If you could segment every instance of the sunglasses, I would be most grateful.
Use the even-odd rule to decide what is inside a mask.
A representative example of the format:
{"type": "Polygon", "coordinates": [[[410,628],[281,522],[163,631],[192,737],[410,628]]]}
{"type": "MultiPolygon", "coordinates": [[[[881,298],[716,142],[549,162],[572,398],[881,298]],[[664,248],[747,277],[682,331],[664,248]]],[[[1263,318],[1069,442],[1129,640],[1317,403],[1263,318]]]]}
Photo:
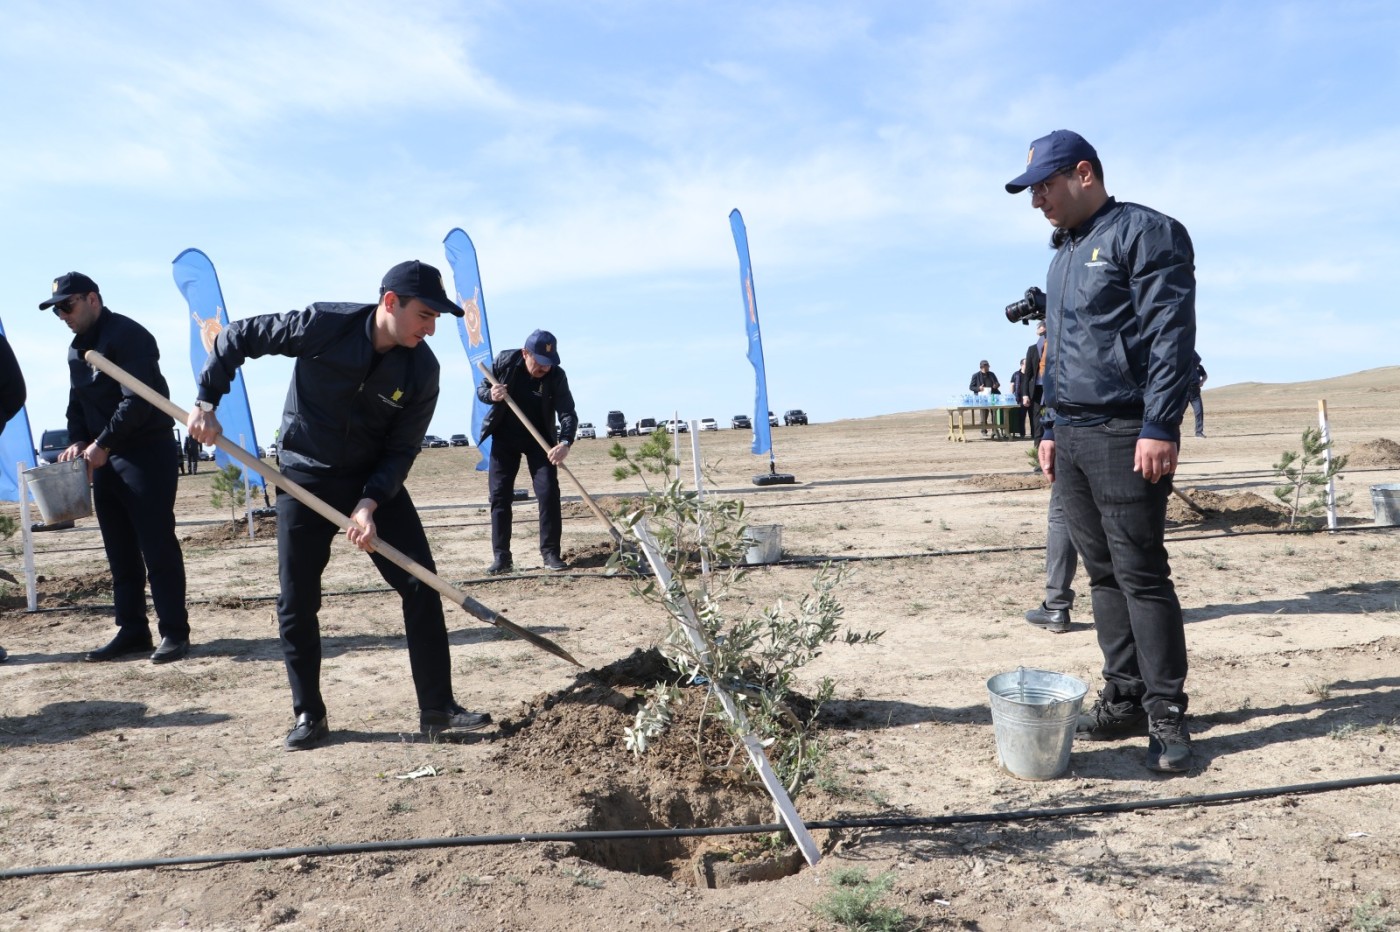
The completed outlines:
{"type": "Polygon", "coordinates": [[[77,296],[73,296],[59,303],[52,305],[51,308],[55,316],[61,317],[71,313],[74,309],[74,305],[77,296]]]}

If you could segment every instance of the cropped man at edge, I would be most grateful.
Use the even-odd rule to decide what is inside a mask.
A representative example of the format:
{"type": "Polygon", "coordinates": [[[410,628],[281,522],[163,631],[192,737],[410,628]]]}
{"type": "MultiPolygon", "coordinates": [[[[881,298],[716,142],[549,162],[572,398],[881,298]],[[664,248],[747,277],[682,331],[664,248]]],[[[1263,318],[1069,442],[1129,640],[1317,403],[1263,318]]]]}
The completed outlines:
{"type": "Polygon", "coordinates": [[[1056,486],[1074,544],[1089,578],[1096,632],[1104,660],[1104,688],[1076,727],[1080,739],[1103,740],[1148,735],[1147,768],[1160,772],[1185,773],[1193,763],[1186,717],[1187,654],[1182,613],[1173,584],[1164,539],[1166,505],[1178,459],[1181,420],[1195,368],[1195,302],[1194,251],[1187,231],[1178,221],[1146,207],[1116,200],[1106,193],[1103,166],[1093,147],[1079,134],[1059,129],[1032,142],[1025,171],[1005,186],[1009,194],[1030,190],[1031,202],[1055,229],[1047,286],[1044,404],[1054,412],[1038,450],[1040,466],[1056,486]]]}
{"type": "Polygon", "coordinates": [[[84,360],[86,351],[95,350],[164,396],[170,395],[160,368],[158,347],[151,333],[135,321],[106,308],[96,282],[80,272],[69,272],[53,280],[50,297],[38,306],[52,311],[75,334],[68,351],[70,390],[67,417],[70,445],[58,455],[61,463],[83,458],[92,480],[93,502],[112,578],[116,634],[109,643],[86,654],[86,661],[99,662],[149,650],[152,663],[167,663],[187,656],[190,637],[183,556],[175,531],[174,507],[178,483],[178,447],[174,438],[174,420],[84,360]],[[153,645],[145,599],[147,578],[161,636],[160,645],[153,645]]]}
{"type": "MultiPolygon", "coordinates": [[[[9,421],[24,407],[27,395],[26,384],[14,353],[7,339],[0,334],[0,431],[4,430],[9,421]]],[[[5,661],[8,656],[4,648],[0,646],[0,662],[5,661]]]]}
{"type": "MultiPolygon", "coordinates": [[[[431,736],[479,730],[491,722],[490,715],[464,711],[453,699],[448,638],[439,594],[373,550],[376,535],[431,571],[435,566],[422,523],[403,483],[419,451],[439,397],[439,363],[424,340],[433,334],[439,315],[464,313],[447,297],[439,270],[416,260],[396,265],[383,277],[378,304],[316,303],[303,310],[236,320],[220,333],[198,379],[198,400],[187,425],[190,436],[210,444],[221,430],[213,411],[245,359],[274,354],[296,358],[279,434],[280,471],[351,519],[346,540],[368,554],[379,572],[401,597],[410,667],[419,705],[421,733],[431,736]]],[[[290,751],[312,748],[329,738],[327,711],[320,688],[321,644],[318,613],[321,602],[321,580],[337,530],[333,524],[289,494],[277,496],[280,632],[296,720],[283,745],[290,751]]]]}

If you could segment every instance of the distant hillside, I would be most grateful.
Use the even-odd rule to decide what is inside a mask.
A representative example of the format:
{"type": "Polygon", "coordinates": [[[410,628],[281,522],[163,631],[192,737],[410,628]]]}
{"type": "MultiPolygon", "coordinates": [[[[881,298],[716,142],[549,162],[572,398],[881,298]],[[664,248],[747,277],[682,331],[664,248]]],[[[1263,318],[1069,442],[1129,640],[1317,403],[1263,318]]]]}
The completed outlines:
{"type": "Polygon", "coordinates": [[[1386,366],[1321,380],[1281,383],[1243,382],[1211,389],[1209,380],[1203,396],[1209,401],[1213,399],[1223,403],[1263,397],[1278,401],[1327,400],[1330,404],[1332,400],[1360,395],[1400,391],[1400,366],[1386,366]]]}

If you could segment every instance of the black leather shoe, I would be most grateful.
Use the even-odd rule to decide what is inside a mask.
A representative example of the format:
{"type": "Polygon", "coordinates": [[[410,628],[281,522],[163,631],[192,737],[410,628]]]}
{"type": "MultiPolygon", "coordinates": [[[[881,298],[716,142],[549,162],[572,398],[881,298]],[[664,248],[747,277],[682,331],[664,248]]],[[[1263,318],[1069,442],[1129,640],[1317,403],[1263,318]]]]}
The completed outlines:
{"type": "Polygon", "coordinates": [[[153,664],[164,664],[184,658],[188,654],[190,646],[189,640],[177,640],[169,638],[162,638],[161,642],[151,655],[150,659],[153,664]]]}
{"type": "Polygon", "coordinates": [[[309,713],[301,713],[297,718],[293,728],[287,735],[284,742],[284,749],[288,751],[306,750],[315,747],[324,741],[329,735],[328,723],[325,715],[318,719],[313,718],[309,713]]]}
{"type": "Polygon", "coordinates": [[[1069,609],[1055,610],[1048,609],[1042,602],[1037,608],[1025,612],[1026,622],[1054,633],[1065,633],[1071,629],[1069,609]]]}
{"type": "Polygon", "coordinates": [[[147,653],[153,649],[153,643],[149,633],[144,637],[130,635],[125,633],[119,632],[110,642],[102,647],[89,652],[85,656],[86,662],[100,662],[112,660],[124,656],[137,653],[147,653]]]}
{"type": "Polygon", "coordinates": [[[508,556],[503,557],[497,556],[492,563],[486,570],[487,575],[502,575],[513,571],[513,560],[508,556]]]}
{"type": "Polygon", "coordinates": [[[563,571],[569,568],[568,564],[557,554],[551,553],[543,553],[542,558],[544,567],[553,571],[563,571]]]}
{"type": "Polygon", "coordinates": [[[450,737],[456,734],[478,731],[493,723],[489,713],[476,713],[468,711],[455,704],[447,710],[420,710],[420,732],[430,737],[446,736],[450,737]]]}

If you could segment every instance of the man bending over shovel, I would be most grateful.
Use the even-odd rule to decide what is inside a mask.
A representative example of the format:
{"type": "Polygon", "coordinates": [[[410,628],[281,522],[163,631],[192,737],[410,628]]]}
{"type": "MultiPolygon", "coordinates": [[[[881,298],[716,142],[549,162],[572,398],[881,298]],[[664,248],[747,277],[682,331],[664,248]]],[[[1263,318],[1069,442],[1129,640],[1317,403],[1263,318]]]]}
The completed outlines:
{"type": "MultiPolygon", "coordinates": [[[[432,737],[479,730],[491,722],[489,714],[464,711],[452,697],[448,637],[439,593],[373,551],[371,542],[376,535],[428,569],[436,571],[423,526],[403,482],[419,450],[439,397],[439,363],[425,342],[442,313],[464,314],[447,296],[439,270],[417,260],[396,265],[383,277],[378,304],[316,303],[301,311],[236,320],[220,333],[198,379],[198,399],[188,421],[189,435],[210,444],[221,430],[214,411],[243,360],[275,353],[296,358],[279,434],[280,471],[352,519],[346,539],[369,554],[382,576],[401,595],[410,665],[419,703],[421,732],[432,737]]],[[[320,690],[321,647],[318,617],[322,575],[337,527],[289,494],[277,496],[280,633],[296,719],[284,742],[287,750],[309,749],[328,738],[327,712],[320,690]]]]}

